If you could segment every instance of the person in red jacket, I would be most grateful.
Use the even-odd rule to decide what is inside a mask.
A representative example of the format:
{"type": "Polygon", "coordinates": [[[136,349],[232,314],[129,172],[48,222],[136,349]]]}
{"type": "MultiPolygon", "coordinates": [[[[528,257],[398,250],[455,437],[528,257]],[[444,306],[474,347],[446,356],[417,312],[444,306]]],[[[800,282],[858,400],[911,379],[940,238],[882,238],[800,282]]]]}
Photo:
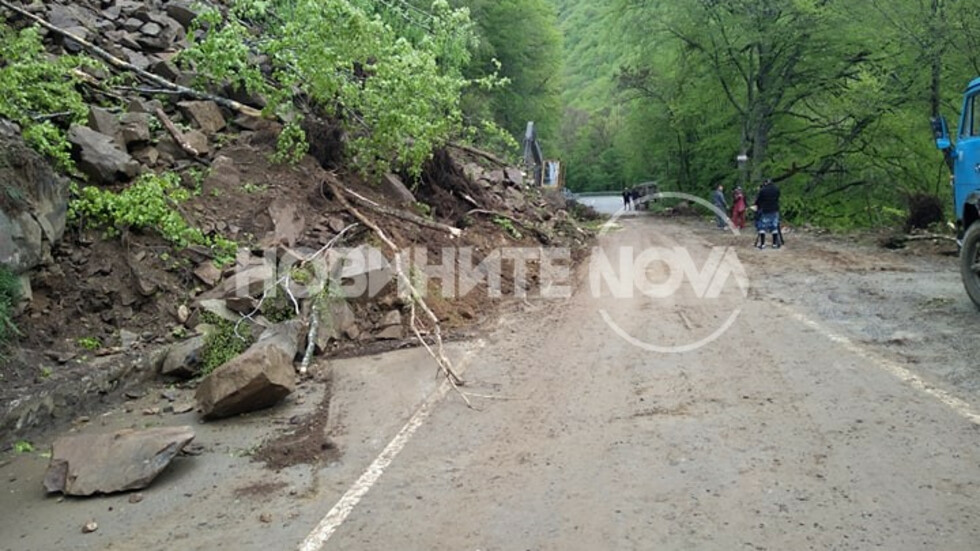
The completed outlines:
{"type": "Polygon", "coordinates": [[[744,229],[747,205],[745,196],[741,186],[737,186],[733,193],[732,221],[734,226],[739,229],[744,229]]]}

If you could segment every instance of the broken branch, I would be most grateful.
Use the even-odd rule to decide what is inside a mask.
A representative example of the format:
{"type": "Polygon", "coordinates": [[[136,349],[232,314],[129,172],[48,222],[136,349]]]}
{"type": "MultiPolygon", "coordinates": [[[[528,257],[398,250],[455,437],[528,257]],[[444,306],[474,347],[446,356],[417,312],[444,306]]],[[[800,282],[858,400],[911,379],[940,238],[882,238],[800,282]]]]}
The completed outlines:
{"type": "Polygon", "coordinates": [[[507,162],[488,152],[463,144],[453,142],[449,144],[449,146],[484,158],[499,165],[506,167],[512,166],[512,163],[507,162]]]}
{"type": "Polygon", "coordinates": [[[176,127],[164,111],[160,108],[155,108],[155,114],[182,150],[193,157],[198,157],[202,154],[188,143],[181,132],[176,127]]]}
{"type": "Polygon", "coordinates": [[[907,235],[902,237],[903,240],[908,241],[938,240],[943,240],[958,243],[958,241],[955,237],[943,235],[935,234],[925,234],[921,235],[907,235]]]}
{"type": "Polygon", "coordinates": [[[526,230],[534,233],[542,243],[547,244],[552,242],[552,236],[536,227],[530,225],[512,216],[500,212],[483,209],[473,209],[467,212],[467,215],[476,214],[482,214],[491,216],[504,218],[520,226],[526,230]]]}
{"type": "Polygon", "coordinates": [[[448,233],[454,238],[462,236],[462,230],[448,225],[428,220],[419,216],[406,212],[385,207],[349,189],[345,189],[341,191],[351,197],[355,202],[364,207],[384,215],[397,218],[424,227],[448,233]]]}
{"type": "Polygon", "coordinates": [[[336,199],[357,219],[364,225],[372,230],[378,237],[394,254],[393,268],[399,281],[410,294],[409,300],[411,313],[410,324],[413,332],[420,343],[433,358],[453,388],[463,399],[469,408],[473,407],[468,398],[460,391],[459,386],[464,383],[463,379],[456,373],[451,361],[445,355],[441,333],[441,328],[437,317],[429,307],[412,281],[402,268],[400,249],[376,224],[367,218],[348,202],[338,183],[327,181],[325,183],[330,189],[336,199]],[[421,334],[416,313],[416,305],[420,308],[433,327],[432,335],[436,345],[435,350],[421,334]]]}

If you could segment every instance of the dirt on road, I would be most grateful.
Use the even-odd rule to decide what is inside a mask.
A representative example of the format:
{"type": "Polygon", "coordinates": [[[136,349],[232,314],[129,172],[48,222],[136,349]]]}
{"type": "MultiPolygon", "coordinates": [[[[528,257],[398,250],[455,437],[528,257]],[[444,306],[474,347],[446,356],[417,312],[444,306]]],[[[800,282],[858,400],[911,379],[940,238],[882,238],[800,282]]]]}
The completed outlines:
{"type": "MultiPolygon", "coordinates": [[[[172,549],[363,549],[807,549],[972,550],[980,547],[980,373],[970,351],[978,315],[960,286],[955,259],[938,251],[880,249],[875,243],[800,232],[788,235],[783,250],[755,250],[750,235],[732,236],[696,219],[634,217],[605,233],[591,259],[569,278],[571,296],[514,300],[512,310],[481,338],[453,344],[452,356],[466,373],[471,410],[455,392],[440,391],[426,355],[416,350],[332,363],[327,435],[334,446],[329,460],[270,471],[246,457],[262,439],[290,431],[290,419],[312,415],[323,387],[310,388],[274,412],[271,423],[248,417],[228,423],[195,425],[204,454],[183,460],[135,506],[122,496],[60,502],[43,496],[40,481],[45,461],[32,455],[9,456],[0,471],[5,490],[0,498],[0,549],[172,549]],[[99,531],[82,535],[80,526],[98,519],[99,531]]],[[[133,422],[119,412],[102,418],[105,424],[133,422]]]]}

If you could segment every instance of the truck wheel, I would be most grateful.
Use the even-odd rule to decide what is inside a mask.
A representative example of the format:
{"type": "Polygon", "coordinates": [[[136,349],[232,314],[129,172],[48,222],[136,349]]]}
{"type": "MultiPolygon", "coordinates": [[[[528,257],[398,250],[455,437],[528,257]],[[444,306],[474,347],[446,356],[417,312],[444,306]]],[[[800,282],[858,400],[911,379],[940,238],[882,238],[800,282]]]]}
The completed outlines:
{"type": "Polygon", "coordinates": [[[980,221],[970,225],[965,234],[963,240],[960,256],[961,273],[964,285],[968,295],[977,307],[980,307],[980,221]]]}

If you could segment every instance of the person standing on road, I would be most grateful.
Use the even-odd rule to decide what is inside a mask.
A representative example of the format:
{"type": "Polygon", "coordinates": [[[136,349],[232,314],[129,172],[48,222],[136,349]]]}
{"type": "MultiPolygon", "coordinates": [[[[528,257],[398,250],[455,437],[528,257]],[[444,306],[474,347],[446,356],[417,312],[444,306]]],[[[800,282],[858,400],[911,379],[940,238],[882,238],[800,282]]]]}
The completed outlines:
{"type": "MultiPolygon", "coordinates": [[[[715,207],[722,213],[726,213],[728,210],[728,205],[724,193],[724,186],[720,183],[712,194],[712,201],[715,207]]],[[[717,227],[720,229],[725,229],[725,220],[722,214],[716,214],[717,227]]]]}
{"type": "Polygon", "coordinates": [[[624,203],[624,210],[630,210],[631,195],[630,190],[624,188],[622,195],[624,203]]]}
{"type": "Polygon", "coordinates": [[[772,235],[772,248],[779,249],[783,243],[780,231],[779,202],[781,190],[768,177],[764,182],[756,198],[754,205],[756,212],[756,227],[757,233],[756,248],[765,249],[766,231],[772,235]]]}
{"type": "Polygon", "coordinates": [[[744,193],[741,186],[736,186],[733,195],[732,219],[735,227],[741,230],[745,225],[745,219],[747,207],[744,193]]]}

